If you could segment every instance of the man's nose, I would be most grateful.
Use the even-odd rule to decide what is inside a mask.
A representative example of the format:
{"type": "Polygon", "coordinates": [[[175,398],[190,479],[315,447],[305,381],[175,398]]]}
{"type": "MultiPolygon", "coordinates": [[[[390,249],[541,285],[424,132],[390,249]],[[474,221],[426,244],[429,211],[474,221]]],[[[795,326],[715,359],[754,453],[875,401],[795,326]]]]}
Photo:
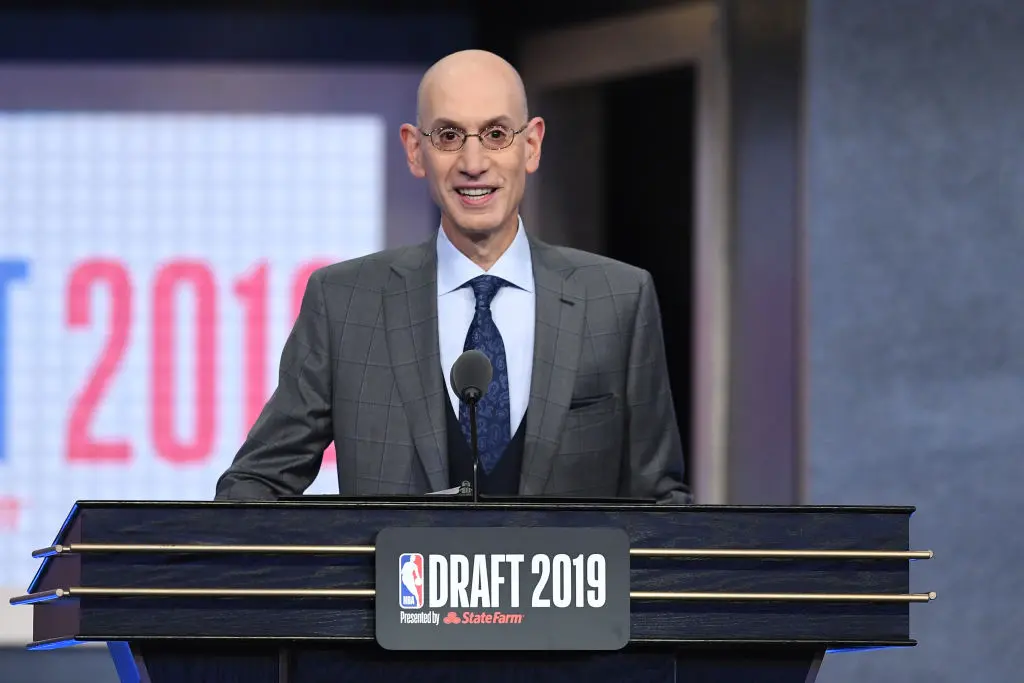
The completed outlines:
{"type": "Polygon", "coordinates": [[[460,151],[459,169],[464,175],[475,177],[483,174],[487,169],[489,159],[479,139],[475,137],[469,137],[460,151]]]}

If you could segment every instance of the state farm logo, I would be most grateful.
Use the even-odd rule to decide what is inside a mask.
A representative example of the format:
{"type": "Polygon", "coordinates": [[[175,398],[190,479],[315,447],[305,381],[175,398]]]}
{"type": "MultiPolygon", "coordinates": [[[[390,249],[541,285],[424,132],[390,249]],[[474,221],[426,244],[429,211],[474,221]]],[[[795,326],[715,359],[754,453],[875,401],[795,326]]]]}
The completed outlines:
{"type": "Polygon", "coordinates": [[[445,625],[518,625],[523,623],[525,615],[521,613],[507,613],[499,611],[477,612],[466,611],[461,613],[449,610],[442,620],[440,612],[431,610],[422,612],[402,611],[399,615],[399,622],[403,624],[413,624],[434,626],[445,625]]]}
{"type": "Polygon", "coordinates": [[[464,612],[460,615],[453,611],[449,611],[447,615],[443,618],[443,623],[448,625],[467,624],[477,625],[482,624],[523,624],[524,614],[520,613],[505,613],[497,611],[489,612],[464,612]]]}

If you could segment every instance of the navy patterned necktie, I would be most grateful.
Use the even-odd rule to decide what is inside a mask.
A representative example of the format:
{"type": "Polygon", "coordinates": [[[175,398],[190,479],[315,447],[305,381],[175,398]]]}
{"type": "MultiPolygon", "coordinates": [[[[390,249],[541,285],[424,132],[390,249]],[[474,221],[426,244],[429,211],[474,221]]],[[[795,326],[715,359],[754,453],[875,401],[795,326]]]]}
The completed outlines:
{"type": "MultiPolygon", "coordinates": [[[[503,340],[491,314],[490,305],[498,290],[509,283],[495,276],[481,275],[467,282],[475,294],[475,314],[469,329],[464,346],[464,351],[475,349],[484,353],[489,359],[493,368],[492,379],[488,390],[477,405],[477,442],[481,468],[487,473],[491,472],[503,454],[511,439],[509,381],[503,340]]],[[[461,402],[459,419],[467,444],[471,443],[469,412],[467,403],[461,402]]]]}

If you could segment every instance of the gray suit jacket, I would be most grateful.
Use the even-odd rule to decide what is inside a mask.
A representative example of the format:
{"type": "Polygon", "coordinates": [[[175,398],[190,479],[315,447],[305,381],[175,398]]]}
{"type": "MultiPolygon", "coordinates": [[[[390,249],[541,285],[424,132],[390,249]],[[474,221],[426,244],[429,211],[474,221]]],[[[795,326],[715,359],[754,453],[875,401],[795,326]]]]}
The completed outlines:
{"type": "MultiPolygon", "coordinates": [[[[439,358],[435,238],[416,246],[393,249],[319,269],[310,278],[296,322],[282,353],[278,385],[232,463],[217,483],[216,500],[267,499],[302,493],[317,477],[325,448],[335,441],[340,494],[351,495],[420,494],[448,488],[446,404],[449,399],[439,358]]],[[[650,498],[673,503],[691,502],[682,481],[683,454],[667,375],[659,309],[651,277],[646,271],[593,254],[545,244],[530,237],[536,292],[536,338],[519,493],[523,495],[650,498]]]]}

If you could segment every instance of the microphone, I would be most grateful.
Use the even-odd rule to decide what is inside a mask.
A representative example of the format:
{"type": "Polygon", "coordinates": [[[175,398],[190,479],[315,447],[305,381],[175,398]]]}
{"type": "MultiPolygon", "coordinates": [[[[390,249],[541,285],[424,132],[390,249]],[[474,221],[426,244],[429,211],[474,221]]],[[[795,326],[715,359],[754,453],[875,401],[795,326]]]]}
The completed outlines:
{"type": "Polygon", "coordinates": [[[487,391],[492,378],[493,370],[491,363],[485,354],[478,350],[472,349],[461,354],[453,365],[450,374],[450,384],[460,400],[468,405],[470,424],[470,443],[473,460],[473,483],[472,490],[474,502],[478,502],[479,491],[478,482],[479,456],[477,441],[477,429],[476,406],[487,391]]]}

